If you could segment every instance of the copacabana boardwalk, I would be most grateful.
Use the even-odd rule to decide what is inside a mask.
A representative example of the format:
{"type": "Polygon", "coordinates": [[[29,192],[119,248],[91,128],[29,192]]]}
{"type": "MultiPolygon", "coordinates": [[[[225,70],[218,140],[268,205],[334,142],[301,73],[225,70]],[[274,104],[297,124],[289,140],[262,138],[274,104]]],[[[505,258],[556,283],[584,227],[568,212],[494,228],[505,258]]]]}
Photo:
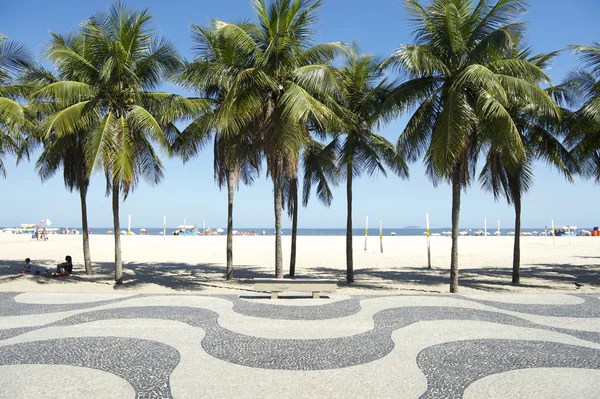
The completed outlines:
{"type": "Polygon", "coordinates": [[[0,293],[0,398],[14,399],[75,397],[80,398],[269,398],[280,397],[307,398],[460,398],[596,398],[600,387],[600,299],[595,294],[372,295],[368,296],[335,294],[323,299],[302,298],[273,300],[252,295],[143,295],[128,293],[0,293]]]}

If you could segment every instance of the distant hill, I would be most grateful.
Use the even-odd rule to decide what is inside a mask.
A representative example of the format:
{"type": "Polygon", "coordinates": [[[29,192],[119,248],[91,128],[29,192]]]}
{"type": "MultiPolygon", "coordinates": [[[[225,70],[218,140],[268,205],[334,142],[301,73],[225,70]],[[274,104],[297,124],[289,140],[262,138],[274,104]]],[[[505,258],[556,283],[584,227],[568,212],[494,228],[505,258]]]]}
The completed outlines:
{"type": "Polygon", "coordinates": [[[419,229],[422,227],[418,226],[413,225],[409,226],[403,227],[403,229],[419,229]]]}

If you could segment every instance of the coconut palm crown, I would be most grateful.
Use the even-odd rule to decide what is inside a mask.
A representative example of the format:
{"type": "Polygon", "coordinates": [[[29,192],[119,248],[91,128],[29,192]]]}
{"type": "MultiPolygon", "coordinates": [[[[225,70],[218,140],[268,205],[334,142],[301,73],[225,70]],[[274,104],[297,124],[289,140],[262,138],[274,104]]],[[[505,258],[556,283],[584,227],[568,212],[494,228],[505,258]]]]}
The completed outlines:
{"type": "Polygon", "coordinates": [[[594,42],[590,45],[575,45],[571,46],[575,53],[580,56],[583,65],[569,73],[561,86],[565,88],[567,93],[566,97],[568,105],[575,106],[574,118],[570,120],[568,142],[573,148],[573,152],[580,162],[581,172],[584,177],[593,179],[596,183],[600,183],[600,42],[594,42]]]}
{"type": "Polygon", "coordinates": [[[24,134],[34,126],[28,120],[26,110],[22,103],[23,95],[23,91],[17,81],[18,76],[30,65],[31,61],[30,55],[24,46],[5,37],[0,34],[0,176],[6,177],[6,170],[3,162],[7,154],[18,154],[22,147],[24,134]]]}

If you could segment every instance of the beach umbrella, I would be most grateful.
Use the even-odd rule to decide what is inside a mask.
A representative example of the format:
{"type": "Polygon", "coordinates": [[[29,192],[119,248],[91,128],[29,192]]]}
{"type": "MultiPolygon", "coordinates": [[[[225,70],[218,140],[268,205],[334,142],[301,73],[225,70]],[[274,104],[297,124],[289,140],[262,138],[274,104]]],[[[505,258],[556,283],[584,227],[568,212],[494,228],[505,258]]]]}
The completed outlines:
{"type": "Polygon", "coordinates": [[[50,226],[52,224],[51,220],[47,218],[45,222],[46,226],[50,226]]]}
{"type": "Polygon", "coordinates": [[[221,228],[218,228],[216,231],[219,233],[223,233],[225,231],[221,228]]]}

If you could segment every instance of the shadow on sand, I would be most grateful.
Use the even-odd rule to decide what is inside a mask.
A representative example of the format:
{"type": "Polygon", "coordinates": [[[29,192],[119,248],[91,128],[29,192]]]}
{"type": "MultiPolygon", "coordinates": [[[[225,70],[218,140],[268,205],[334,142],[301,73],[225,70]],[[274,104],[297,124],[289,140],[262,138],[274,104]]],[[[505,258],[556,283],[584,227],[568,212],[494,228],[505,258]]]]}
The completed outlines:
{"type": "MultiPolygon", "coordinates": [[[[226,288],[252,292],[252,278],[273,277],[273,273],[266,272],[264,267],[241,265],[234,265],[234,281],[225,281],[225,266],[221,264],[203,263],[197,264],[175,263],[147,263],[125,262],[123,266],[123,284],[119,286],[114,285],[114,264],[107,262],[94,262],[94,276],[85,276],[82,264],[76,264],[73,276],[56,278],[35,276],[30,273],[24,277],[20,272],[24,263],[10,260],[0,260],[0,285],[22,278],[30,278],[40,284],[71,285],[83,281],[107,285],[113,285],[115,289],[126,289],[151,284],[178,291],[200,291],[212,288],[226,288]]],[[[354,289],[389,292],[398,290],[420,292],[447,292],[445,287],[449,281],[449,270],[438,268],[403,267],[391,270],[369,268],[355,269],[355,282],[351,285],[354,289]]],[[[557,285],[575,289],[575,282],[589,287],[600,288],[600,265],[534,264],[521,267],[521,288],[544,289],[556,289],[557,285]]],[[[460,269],[460,286],[477,290],[498,292],[514,290],[515,285],[511,284],[511,269],[503,267],[485,267],[460,269]]],[[[345,281],[346,277],[345,270],[326,267],[313,267],[304,271],[300,266],[295,277],[312,278],[336,278],[339,282],[339,287],[349,286],[345,281]]],[[[34,266],[45,267],[53,270],[56,266],[56,260],[36,260],[34,266]]]]}

